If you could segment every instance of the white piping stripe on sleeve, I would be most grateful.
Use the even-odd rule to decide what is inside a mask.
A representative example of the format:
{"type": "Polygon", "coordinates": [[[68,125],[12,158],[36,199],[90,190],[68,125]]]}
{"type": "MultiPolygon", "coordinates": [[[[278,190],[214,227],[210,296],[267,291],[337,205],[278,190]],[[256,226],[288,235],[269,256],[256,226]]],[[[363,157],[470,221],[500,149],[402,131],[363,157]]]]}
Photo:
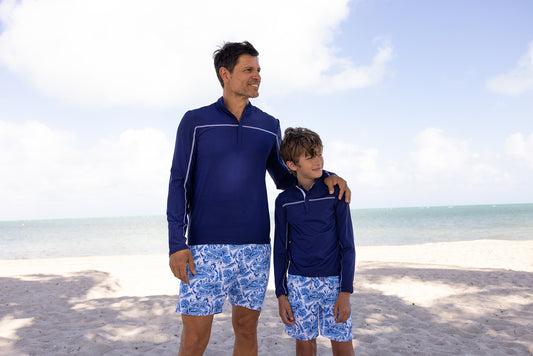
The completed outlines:
{"type": "Polygon", "coordinates": [[[193,136],[193,140],[191,146],[191,151],[190,155],[184,185],[188,181],[192,159],[196,138],[197,133],[197,129],[201,128],[212,127],[216,127],[225,126],[234,127],[239,125],[231,124],[217,124],[215,125],[206,125],[196,126],[194,129],[193,136]]]}
{"type": "MultiPolygon", "coordinates": [[[[328,200],[335,199],[335,197],[333,196],[331,197],[327,197],[315,199],[309,199],[310,203],[311,201],[315,202],[317,201],[328,200]]],[[[285,207],[291,205],[300,204],[306,202],[303,200],[301,201],[291,202],[283,204],[282,207],[285,207]]]]}
{"type": "MultiPolygon", "coordinates": [[[[191,146],[189,159],[185,178],[183,186],[185,199],[184,198],[185,203],[184,210],[185,213],[183,217],[184,227],[184,233],[185,235],[185,230],[187,226],[186,221],[186,215],[188,201],[187,200],[187,190],[186,186],[189,179],[190,170],[193,156],[197,132],[198,128],[215,127],[238,127],[238,124],[213,124],[209,125],[205,125],[195,126],[193,133],[193,138],[191,146]]],[[[243,127],[254,129],[268,133],[275,136],[278,139],[275,141],[279,141],[278,135],[267,130],[251,126],[243,125],[243,127]]]]}
{"type": "Polygon", "coordinates": [[[327,197],[315,199],[309,199],[309,201],[319,201],[324,200],[335,199],[335,196],[330,196],[332,197],[327,197]]]}
{"type": "MultiPolygon", "coordinates": [[[[344,255],[340,254],[340,276],[339,285],[342,286],[343,278],[343,266],[342,259],[343,261],[343,256],[344,255]]],[[[343,247],[342,243],[339,243],[341,251],[342,251],[343,247]]]]}
{"type": "MultiPolygon", "coordinates": [[[[258,130],[269,134],[275,136],[276,140],[277,148],[279,149],[281,141],[280,137],[275,133],[264,129],[252,126],[247,125],[243,125],[242,127],[252,129],[258,130]]],[[[282,163],[285,164],[285,162],[282,163]]]]}
{"type": "Polygon", "coordinates": [[[203,125],[197,126],[195,127],[195,131],[196,133],[196,129],[200,128],[213,127],[225,127],[223,126],[230,127],[236,127],[239,125],[237,124],[211,124],[209,125],[203,125]]]}
{"type": "Polygon", "coordinates": [[[193,133],[193,139],[191,144],[190,153],[186,174],[183,186],[185,199],[184,200],[185,203],[183,220],[184,224],[184,233],[185,235],[185,230],[187,226],[186,221],[186,215],[188,201],[187,200],[187,190],[186,186],[189,178],[190,170],[192,162],[192,157],[193,157],[196,138],[197,133],[197,129],[201,128],[210,127],[218,127],[223,126],[234,127],[239,125],[233,124],[215,124],[213,125],[205,125],[195,126],[193,133]]]}
{"type": "Polygon", "coordinates": [[[272,132],[265,129],[260,128],[252,126],[244,125],[241,127],[246,128],[253,129],[265,132],[274,136],[277,138],[278,136],[277,134],[272,132]]]}
{"type": "Polygon", "coordinates": [[[193,139],[191,144],[190,153],[185,179],[183,184],[184,194],[184,208],[183,222],[184,224],[183,229],[183,233],[185,237],[185,235],[187,227],[187,207],[188,203],[187,184],[189,177],[190,170],[192,159],[195,144],[196,134],[196,127],[195,127],[193,135],[193,139]]]}
{"type": "Polygon", "coordinates": [[[290,262],[289,255],[289,225],[288,221],[285,222],[286,226],[285,230],[286,234],[286,238],[285,245],[287,253],[287,257],[285,263],[285,271],[284,273],[285,283],[283,283],[283,287],[286,295],[288,295],[289,294],[288,289],[286,286],[288,277],[287,275],[290,262]]]}
{"type": "Polygon", "coordinates": [[[291,205],[300,204],[305,202],[303,201],[298,201],[296,202],[292,202],[283,204],[282,207],[285,207],[291,205]]]}
{"type": "Polygon", "coordinates": [[[187,172],[185,175],[185,179],[183,183],[183,189],[185,196],[185,205],[183,208],[184,213],[183,216],[183,233],[185,236],[185,230],[187,227],[187,202],[188,204],[187,197],[187,183],[189,180],[189,174],[191,169],[192,157],[194,154],[194,148],[196,141],[196,131],[200,128],[215,126],[238,126],[234,124],[221,124],[219,125],[209,125],[195,126],[194,128],[191,146],[191,152],[189,156],[189,161],[187,164],[187,172]]]}

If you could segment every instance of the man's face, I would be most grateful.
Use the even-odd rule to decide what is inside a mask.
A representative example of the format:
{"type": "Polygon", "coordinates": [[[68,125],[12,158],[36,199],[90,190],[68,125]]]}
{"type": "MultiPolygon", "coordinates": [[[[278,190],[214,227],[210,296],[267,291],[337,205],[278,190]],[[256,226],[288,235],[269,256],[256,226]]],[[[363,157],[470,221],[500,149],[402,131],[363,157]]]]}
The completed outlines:
{"type": "Polygon", "coordinates": [[[258,62],[258,58],[247,54],[243,54],[239,58],[237,63],[232,73],[228,73],[229,79],[224,83],[225,88],[229,89],[231,93],[237,96],[248,98],[254,98],[259,96],[259,87],[261,79],[260,72],[260,67],[258,62]]]}

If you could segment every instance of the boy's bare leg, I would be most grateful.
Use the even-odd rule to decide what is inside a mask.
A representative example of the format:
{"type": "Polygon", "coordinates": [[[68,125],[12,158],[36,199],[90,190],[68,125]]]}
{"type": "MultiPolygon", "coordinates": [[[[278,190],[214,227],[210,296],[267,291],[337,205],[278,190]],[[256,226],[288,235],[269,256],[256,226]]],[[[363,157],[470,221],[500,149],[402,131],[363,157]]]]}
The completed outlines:
{"type": "Polygon", "coordinates": [[[299,356],[316,356],[317,354],[317,350],[316,339],[312,339],[314,340],[301,341],[303,340],[296,340],[296,355],[299,356]]]}
{"type": "Polygon", "coordinates": [[[205,316],[198,316],[182,314],[182,319],[183,327],[181,337],[179,352],[178,356],[201,356],[204,352],[208,344],[210,337],[213,315],[205,316]]]}
{"type": "Polygon", "coordinates": [[[331,340],[332,350],[332,354],[335,356],[354,356],[355,354],[352,341],[351,340],[346,342],[339,342],[331,340]]]}
{"type": "Polygon", "coordinates": [[[260,311],[250,309],[238,306],[232,306],[232,322],[235,335],[235,340],[233,354],[235,356],[254,356],[258,354],[257,329],[260,311]]]}

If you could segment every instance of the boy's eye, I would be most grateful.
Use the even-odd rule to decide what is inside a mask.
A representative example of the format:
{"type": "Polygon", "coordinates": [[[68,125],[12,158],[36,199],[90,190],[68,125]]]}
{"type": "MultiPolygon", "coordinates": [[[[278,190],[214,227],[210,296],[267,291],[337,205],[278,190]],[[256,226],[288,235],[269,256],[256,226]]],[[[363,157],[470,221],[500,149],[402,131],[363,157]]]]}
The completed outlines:
{"type": "Polygon", "coordinates": [[[312,156],[308,155],[305,156],[306,161],[307,160],[310,160],[316,157],[320,158],[321,156],[322,158],[322,153],[319,153],[312,156]]]}

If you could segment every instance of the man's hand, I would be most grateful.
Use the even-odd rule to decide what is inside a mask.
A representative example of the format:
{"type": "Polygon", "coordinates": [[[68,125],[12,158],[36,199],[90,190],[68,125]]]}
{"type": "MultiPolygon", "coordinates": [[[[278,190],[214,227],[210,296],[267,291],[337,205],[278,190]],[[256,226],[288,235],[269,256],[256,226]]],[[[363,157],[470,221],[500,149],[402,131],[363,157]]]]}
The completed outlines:
{"type": "Polygon", "coordinates": [[[334,305],[334,315],[336,323],[340,323],[345,322],[349,318],[351,313],[350,298],[350,293],[346,292],[340,292],[334,305]]]}
{"type": "Polygon", "coordinates": [[[175,277],[179,279],[188,284],[188,279],[186,266],[189,265],[189,270],[192,274],[196,274],[193,257],[189,249],[185,249],[176,252],[169,256],[169,265],[171,270],[175,277]]]}
{"type": "Polygon", "coordinates": [[[291,306],[286,295],[282,295],[278,297],[279,313],[283,323],[289,325],[294,325],[295,322],[294,319],[291,306]]]}
{"type": "Polygon", "coordinates": [[[342,178],[336,175],[330,175],[324,179],[324,182],[327,186],[329,190],[329,194],[333,194],[334,192],[334,185],[338,185],[340,190],[338,198],[340,200],[344,194],[345,198],[345,202],[349,205],[351,198],[351,192],[347,185],[347,182],[342,178]]]}

